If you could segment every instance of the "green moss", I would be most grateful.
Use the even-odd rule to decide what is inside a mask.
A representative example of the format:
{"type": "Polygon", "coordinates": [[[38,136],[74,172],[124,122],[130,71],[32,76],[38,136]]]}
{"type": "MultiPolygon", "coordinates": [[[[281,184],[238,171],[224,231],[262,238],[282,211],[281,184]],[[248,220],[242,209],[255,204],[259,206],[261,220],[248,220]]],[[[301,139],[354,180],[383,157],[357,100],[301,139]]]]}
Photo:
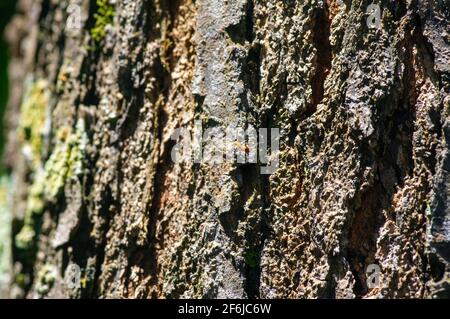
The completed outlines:
{"type": "Polygon", "coordinates": [[[41,166],[41,153],[44,136],[44,132],[47,109],[50,98],[50,91],[48,88],[48,83],[44,80],[39,80],[29,85],[26,90],[21,107],[19,130],[19,137],[23,145],[23,149],[26,156],[30,159],[31,165],[33,170],[41,166]]]}
{"type": "Polygon", "coordinates": [[[15,277],[14,282],[20,287],[24,289],[26,287],[27,283],[27,279],[25,275],[21,273],[19,273],[15,275],[15,277]]]}
{"type": "Polygon", "coordinates": [[[93,40],[97,43],[101,42],[104,38],[106,34],[105,30],[106,26],[112,24],[115,14],[115,9],[114,5],[110,4],[109,0],[97,0],[97,11],[94,16],[95,18],[95,26],[91,30],[91,36],[93,40]]]}
{"type": "Polygon", "coordinates": [[[38,293],[39,297],[43,297],[49,293],[55,282],[57,274],[57,271],[55,267],[50,265],[44,265],[39,271],[38,273],[36,287],[36,292],[38,293]]]}
{"type": "Polygon", "coordinates": [[[248,251],[245,255],[245,262],[249,268],[254,268],[258,266],[258,254],[254,251],[248,251]]]}
{"type": "Polygon", "coordinates": [[[80,120],[77,125],[75,133],[71,133],[71,128],[66,127],[59,129],[56,135],[57,139],[54,150],[44,166],[35,173],[34,181],[29,190],[25,215],[24,226],[16,237],[16,247],[23,249],[31,249],[38,231],[39,219],[47,203],[53,203],[57,201],[67,181],[82,174],[85,149],[87,142],[87,138],[84,126],[84,121],[80,120]]]}
{"type": "Polygon", "coordinates": [[[35,236],[35,231],[33,227],[27,223],[22,227],[22,228],[20,232],[16,235],[15,242],[15,246],[20,249],[24,250],[28,250],[32,248],[33,240],[35,236]]]}

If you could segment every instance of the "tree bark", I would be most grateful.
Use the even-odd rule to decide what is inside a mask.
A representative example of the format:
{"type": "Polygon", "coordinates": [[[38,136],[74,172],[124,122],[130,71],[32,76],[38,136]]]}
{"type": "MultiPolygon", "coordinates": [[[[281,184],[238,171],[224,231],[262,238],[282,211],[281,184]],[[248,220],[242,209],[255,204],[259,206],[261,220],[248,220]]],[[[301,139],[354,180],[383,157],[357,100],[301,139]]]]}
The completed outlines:
{"type": "Polygon", "coordinates": [[[3,157],[10,173],[8,188],[10,199],[12,257],[8,293],[11,297],[70,298],[418,298],[450,297],[450,2],[446,0],[375,1],[381,10],[380,20],[368,9],[373,1],[217,0],[38,0],[20,0],[19,11],[7,31],[13,57],[10,67],[11,93],[7,117],[8,147],[3,157]],[[203,129],[232,127],[280,128],[279,168],[271,175],[260,174],[261,164],[174,162],[171,158],[174,129],[182,127],[192,134],[196,122],[201,121],[203,129]],[[370,284],[372,266],[380,272],[375,286],[370,284]]]}

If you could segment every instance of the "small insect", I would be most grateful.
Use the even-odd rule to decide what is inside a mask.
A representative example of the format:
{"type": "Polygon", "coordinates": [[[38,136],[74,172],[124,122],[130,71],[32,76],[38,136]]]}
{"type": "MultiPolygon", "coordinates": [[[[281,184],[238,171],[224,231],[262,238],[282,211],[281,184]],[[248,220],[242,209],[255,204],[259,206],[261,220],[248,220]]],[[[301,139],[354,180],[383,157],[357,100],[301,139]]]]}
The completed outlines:
{"type": "Polygon", "coordinates": [[[234,141],[233,144],[235,147],[237,149],[241,151],[246,153],[247,155],[250,151],[250,149],[248,145],[246,144],[242,144],[242,143],[238,141],[234,141]]]}
{"type": "Polygon", "coordinates": [[[61,72],[59,75],[59,80],[63,83],[65,83],[68,79],[67,74],[66,76],[65,72],[61,72]]]}

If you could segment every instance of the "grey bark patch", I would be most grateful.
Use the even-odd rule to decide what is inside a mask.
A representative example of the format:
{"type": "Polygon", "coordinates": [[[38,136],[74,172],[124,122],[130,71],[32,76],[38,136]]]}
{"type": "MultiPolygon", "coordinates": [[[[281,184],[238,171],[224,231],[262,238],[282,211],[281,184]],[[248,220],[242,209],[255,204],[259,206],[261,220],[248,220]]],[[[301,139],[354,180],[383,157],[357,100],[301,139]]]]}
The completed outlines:
{"type": "Polygon", "coordinates": [[[65,194],[66,208],[59,217],[58,223],[52,244],[54,248],[58,248],[67,243],[71,240],[80,226],[82,209],[83,201],[82,196],[82,188],[80,182],[71,180],[66,184],[64,192],[65,194]]]}

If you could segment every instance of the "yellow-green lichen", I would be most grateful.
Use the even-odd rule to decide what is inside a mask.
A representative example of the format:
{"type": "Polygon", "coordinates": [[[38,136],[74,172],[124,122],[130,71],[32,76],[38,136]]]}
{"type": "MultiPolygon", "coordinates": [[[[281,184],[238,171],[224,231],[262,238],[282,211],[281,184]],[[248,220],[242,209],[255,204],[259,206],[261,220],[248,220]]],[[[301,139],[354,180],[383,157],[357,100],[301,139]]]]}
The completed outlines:
{"type": "Polygon", "coordinates": [[[53,201],[58,195],[67,180],[76,176],[78,176],[82,173],[84,153],[87,139],[84,129],[84,122],[79,120],[76,131],[73,135],[68,129],[61,129],[58,133],[58,142],[53,153],[45,165],[45,184],[43,190],[44,198],[48,201],[53,201]]]}
{"type": "Polygon", "coordinates": [[[20,287],[20,288],[25,289],[28,280],[26,275],[21,273],[17,273],[16,275],[15,273],[14,283],[20,287]]]}
{"type": "Polygon", "coordinates": [[[97,11],[94,15],[95,19],[95,26],[91,30],[91,36],[93,40],[97,43],[101,42],[104,38],[106,34],[105,30],[106,26],[112,24],[115,14],[115,8],[113,4],[111,4],[109,0],[97,0],[97,11]]]}
{"type": "Polygon", "coordinates": [[[80,175],[83,169],[83,162],[87,138],[84,126],[84,121],[80,120],[77,125],[75,132],[71,133],[71,128],[66,127],[59,129],[56,135],[57,139],[53,152],[43,167],[36,172],[34,181],[30,188],[27,200],[27,206],[25,214],[24,226],[16,237],[16,245],[18,248],[27,249],[31,247],[36,236],[36,217],[42,213],[47,203],[52,203],[56,202],[64,187],[66,181],[80,175]]]}
{"type": "Polygon", "coordinates": [[[24,152],[30,161],[33,170],[38,168],[41,164],[41,153],[43,146],[45,124],[48,106],[50,98],[50,91],[48,87],[48,83],[44,80],[38,80],[30,85],[26,90],[21,107],[19,129],[19,137],[22,143],[24,152]]]}
{"type": "Polygon", "coordinates": [[[51,265],[44,265],[39,271],[37,276],[36,287],[36,293],[37,291],[39,297],[43,297],[47,295],[50,291],[54,284],[57,276],[57,268],[51,265]]]}
{"type": "Polygon", "coordinates": [[[29,250],[32,246],[33,240],[35,237],[35,233],[36,233],[32,225],[30,225],[28,221],[27,221],[25,225],[22,228],[20,232],[16,235],[15,240],[15,246],[20,249],[25,250],[29,250]]]}

